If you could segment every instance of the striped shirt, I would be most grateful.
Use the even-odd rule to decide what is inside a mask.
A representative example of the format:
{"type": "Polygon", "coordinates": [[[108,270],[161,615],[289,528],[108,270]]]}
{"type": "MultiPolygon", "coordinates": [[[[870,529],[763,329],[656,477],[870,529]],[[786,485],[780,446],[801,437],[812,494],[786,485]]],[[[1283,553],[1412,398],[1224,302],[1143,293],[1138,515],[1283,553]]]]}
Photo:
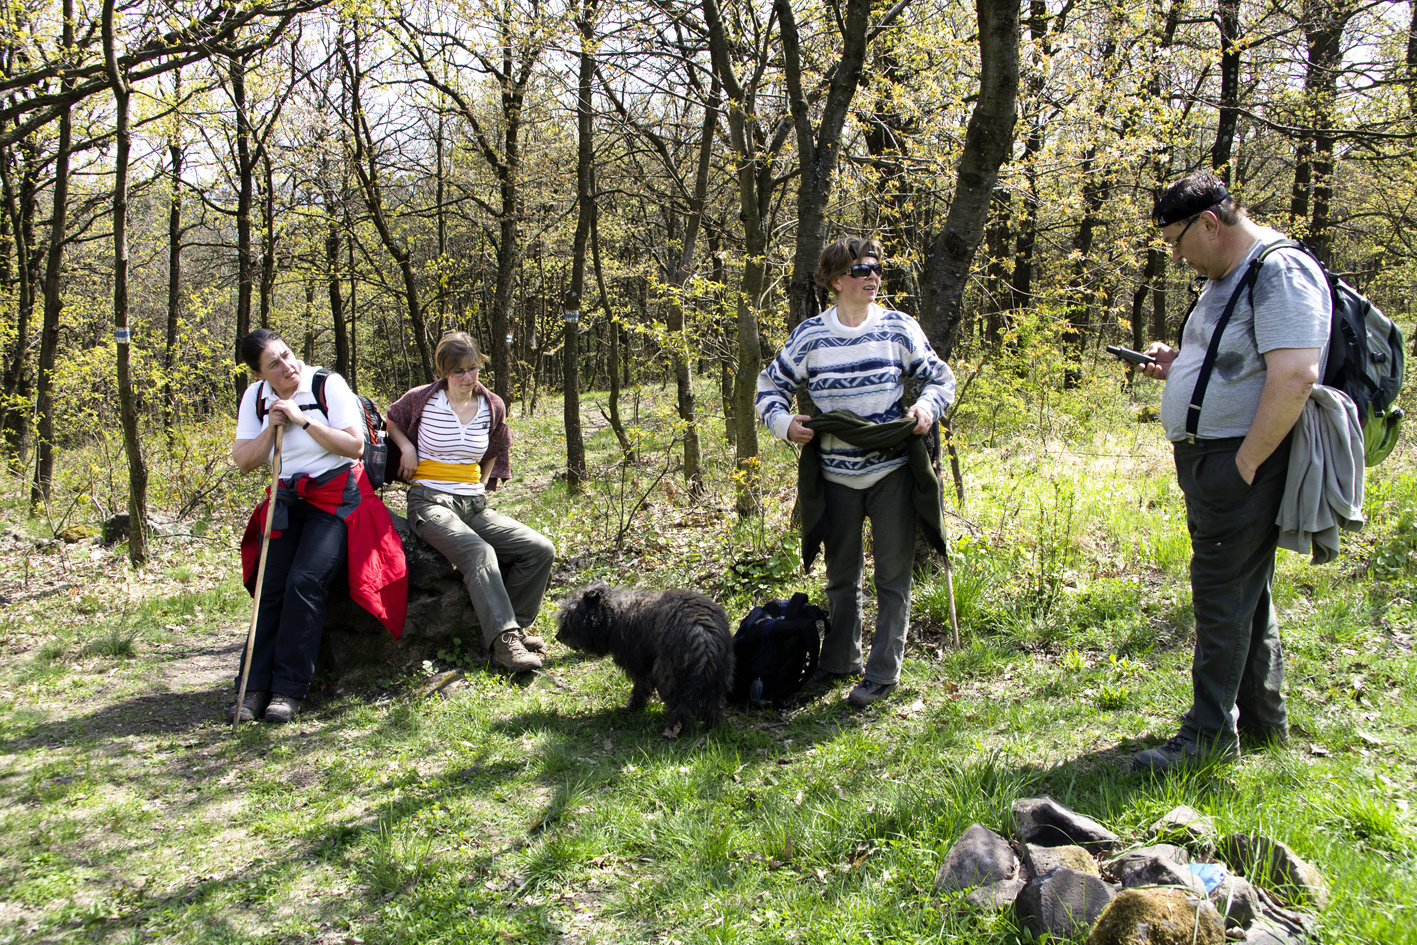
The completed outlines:
{"type": "MultiPolygon", "coordinates": [[[[795,412],[793,399],[804,382],[814,403],[823,411],[847,409],[872,422],[886,422],[904,417],[905,379],[909,378],[921,387],[917,401],[938,419],[955,397],[955,378],[947,365],[935,354],[918,322],[908,315],[872,304],[864,322],[857,327],[845,326],[837,318],[835,306],[799,325],[758,379],[755,404],[758,415],[776,437],[784,440],[795,412]]],[[[829,435],[819,435],[819,453],[825,479],[856,488],[867,488],[907,462],[905,449],[887,453],[859,449],[829,435]]]]}
{"type": "MultiPolygon", "coordinates": [[[[480,462],[488,448],[491,414],[486,398],[480,398],[476,414],[467,424],[462,423],[453,410],[444,391],[438,391],[425,406],[418,432],[417,451],[420,459],[459,465],[468,465],[480,462]]],[[[472,483],[422,479],[416,479],[416,483],[440,491],[462,495],[482,495],[486,490],[481,482],[472,483]]]]}

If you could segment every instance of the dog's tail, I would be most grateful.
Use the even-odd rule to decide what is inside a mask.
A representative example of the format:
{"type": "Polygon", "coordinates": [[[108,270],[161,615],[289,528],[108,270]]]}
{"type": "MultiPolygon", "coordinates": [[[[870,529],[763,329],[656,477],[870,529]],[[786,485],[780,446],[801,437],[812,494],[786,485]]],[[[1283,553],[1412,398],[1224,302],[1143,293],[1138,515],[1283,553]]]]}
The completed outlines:
{"type": "Polygon", "coordinates": [[[707,727],[714,727],[721,718],[723,703],[733,688],[734,658],[731,630],[720,608],[696,616],[697,632],[690,635],[684,666],[683,708],[687,717],[681,720],[687,725],[693,716],[702,719],[707,727]]]}

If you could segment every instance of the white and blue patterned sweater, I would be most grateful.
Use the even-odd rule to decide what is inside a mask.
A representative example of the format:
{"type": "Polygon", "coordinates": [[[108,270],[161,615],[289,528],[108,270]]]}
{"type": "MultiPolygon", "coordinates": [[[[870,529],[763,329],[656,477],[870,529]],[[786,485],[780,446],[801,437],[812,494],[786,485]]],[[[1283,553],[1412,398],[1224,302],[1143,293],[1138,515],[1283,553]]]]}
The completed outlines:
{"type": "MultiPolygon", "coordinates": [[[[776,437],[784,440],[796,411],[792,401],[804,382],[812,399],[821,410],[847,409],[872,422],[884,422],[902,418],[906,377],[917,381],[921,389],[917,402],[928,408],[937,419],[954,399],[956,381],[949,367],[935,354],[917,321],[908,315],[872,304],[865,322],[854,328],[839,323],[834,306],[800,324],[758,379],[755,405],[758,415],[776,437]]],[[[825,479],[856,488],[867,488],[907,462],[905,451],[889,454],[855,448],[836,438],[822,434],[818,448],[825,479]]]]}

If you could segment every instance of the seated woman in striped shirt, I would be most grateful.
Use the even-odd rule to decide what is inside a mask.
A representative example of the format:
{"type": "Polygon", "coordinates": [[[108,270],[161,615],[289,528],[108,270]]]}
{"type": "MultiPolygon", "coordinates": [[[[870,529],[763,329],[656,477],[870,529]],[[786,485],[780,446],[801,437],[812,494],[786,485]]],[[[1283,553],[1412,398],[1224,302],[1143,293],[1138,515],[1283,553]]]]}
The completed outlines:
{"type": "Polygon", "coordinates": [[[510,476],[510,437],[504,402],[479,382],[478,373],[485,360],[472,337],[464,331],[445,333],[434,352],[438,381],[411,389],[390,407],[387,418],[388,433],[401,450],[400,477],[412,483],[407,495],[408,522],[416,535],[450,560],[462,574],[482,631],[482,642],[495,665],[514,673],[541,668],[542,639],[524,633],[538,615],[551,572],[555,551],[551,541],[533,529],[487,507],[487,494],[510,476]]]}

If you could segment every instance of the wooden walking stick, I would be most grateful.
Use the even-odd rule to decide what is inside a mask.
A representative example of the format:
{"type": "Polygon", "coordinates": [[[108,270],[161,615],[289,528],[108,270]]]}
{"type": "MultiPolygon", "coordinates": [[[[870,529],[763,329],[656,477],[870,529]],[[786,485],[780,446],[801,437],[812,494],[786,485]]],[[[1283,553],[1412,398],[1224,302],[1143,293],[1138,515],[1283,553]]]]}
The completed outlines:
{"type": "Polygon", "coordinates": [[[257,571],[252,614],[248,630],[237,702],[233,723],[233,732],[238,731],[240,723],[251,663],[269,545],[270,541],[274,511],[277,501],[281,468],[281,453],[284,425],[275,426],[275,442],[272,460],[272,479],[257,571]]]}

